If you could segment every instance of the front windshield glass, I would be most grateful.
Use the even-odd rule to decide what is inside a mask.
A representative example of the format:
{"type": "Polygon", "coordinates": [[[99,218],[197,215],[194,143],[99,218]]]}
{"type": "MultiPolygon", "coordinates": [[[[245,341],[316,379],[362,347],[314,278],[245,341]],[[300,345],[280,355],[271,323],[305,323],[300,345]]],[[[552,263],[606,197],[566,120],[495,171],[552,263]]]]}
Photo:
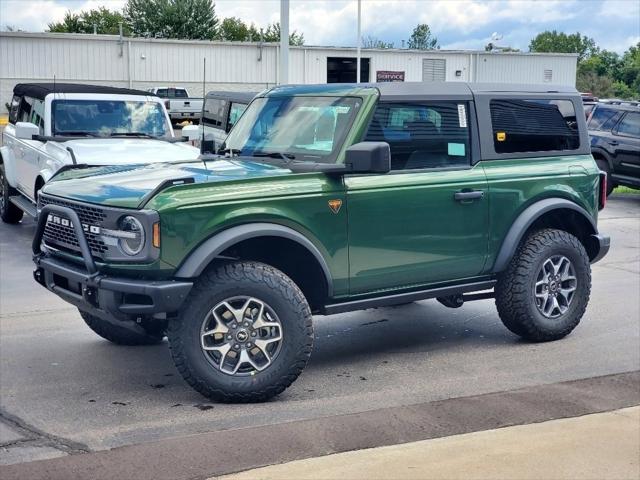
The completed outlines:
{"type": "Polygon", "coordinates": [[[157,137],[170,136],[170,129],[160,104],[156,102],[112,100],[53,100],[52,105],[52,135],[78,135],[87,134],[99,136],[128,135],[145,135],[157,137]]]}
{"type": "Polygon", "coordinates": [[[226,151],[236,154],[251,156],[276,156],[281,155],[285,158],[306,161],[330,163],[334,161],[361,102],[360,98],[342,97],[279,96],[270,96],[255,99],[246,110],[232,130],[222,147],[226,151]]]}

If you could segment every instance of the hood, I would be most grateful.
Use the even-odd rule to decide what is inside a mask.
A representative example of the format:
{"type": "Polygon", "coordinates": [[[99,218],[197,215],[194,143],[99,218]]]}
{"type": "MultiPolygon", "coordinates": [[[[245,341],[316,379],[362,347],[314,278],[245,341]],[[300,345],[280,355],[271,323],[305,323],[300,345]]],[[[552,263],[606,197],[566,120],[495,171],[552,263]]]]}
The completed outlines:
{"type": "Polygon", "coordinates": [[[85,163],[89,165],[123,165],[145,163],[165,162],[196,159],[200,153],[198,149],[184,142],[172,143],[160,140],[139,138],[87,138],[67,141],[63,144],[59,144],[64,148],[71,147],[78,163],[85,163]]]}
{"type": "Polygon", "coordinates": [[[207,161],[206,167],[202,162],[194,162],[98,167],[68,170],[55,177],[43,187],[43,193],[84,202],[121,207],[138,208],[154,195],[154,191],[165,182],[173,180],[184,180],[190,183],[207,183],[240,180],[290,174],[290,170],[249,160],[227,159],[207,161]]]}

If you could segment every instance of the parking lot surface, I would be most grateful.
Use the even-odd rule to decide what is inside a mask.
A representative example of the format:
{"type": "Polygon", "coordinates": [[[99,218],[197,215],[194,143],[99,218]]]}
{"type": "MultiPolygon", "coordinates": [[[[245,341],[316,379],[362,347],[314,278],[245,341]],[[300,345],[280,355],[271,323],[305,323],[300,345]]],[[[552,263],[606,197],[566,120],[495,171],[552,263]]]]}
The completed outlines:
{"type": "Polygon", "coordinates": [[[610,254],[593,267],[593,285],[590,304],[581,325],[567,339],[542,345],[523,342],[503,328],[491,300],[473,302],[453,311],[432,300],[398,307],[315,318],[315,347],[308,367],[292,387],[270,402],[251,405],[212,404],[187,386],[173,367],[166,344],[149,347],[120,347],[100,339],[85,326],[76,310],[33,282],[30,245],[35,225],[28,220],[17,226],[0,225],[0,378],[1,388],[0,463],[12,463],[129,445],[197,433],[284,423],[414,404],[638,370],[640,360],[640,195],[613,196],[599,218],[599,228],[613,238],[610,254]]]}

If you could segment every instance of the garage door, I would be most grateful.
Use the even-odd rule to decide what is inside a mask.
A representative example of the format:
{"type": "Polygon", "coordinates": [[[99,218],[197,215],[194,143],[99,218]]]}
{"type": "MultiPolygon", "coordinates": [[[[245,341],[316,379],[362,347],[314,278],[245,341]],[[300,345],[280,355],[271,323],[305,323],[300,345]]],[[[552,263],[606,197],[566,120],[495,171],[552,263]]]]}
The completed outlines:
{"type": "Polygon", "coordinates": [[[444,82],[446,78],[446,59],[423,59],[423,69],[422,80],[425,82],[444,82]]]}

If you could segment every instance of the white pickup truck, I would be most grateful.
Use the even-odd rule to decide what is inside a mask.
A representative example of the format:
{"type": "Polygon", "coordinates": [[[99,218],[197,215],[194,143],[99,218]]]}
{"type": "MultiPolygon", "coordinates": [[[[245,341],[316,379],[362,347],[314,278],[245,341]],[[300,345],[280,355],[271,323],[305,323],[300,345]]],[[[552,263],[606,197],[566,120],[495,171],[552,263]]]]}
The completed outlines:
{"type": "Polygon", "coordinates": [[[177,123],[187,120],[191,121],[195,124],[199,123],[202,111],[204,98],[199,98],[191,97],[186,89],[182,88],[168,87],[158,87],[146,90],[150,93],[163,99],[167,111],[172,122],[177,123]]]}
{"type": "Polygon", "coordinates": [[[75,84],[32,83],[15,85],[8,122],[3,132],[0,153],[0,216],[5,223],[18,223],[25,213],[36,217],[38,190],[61,168],[102,165],[140,164],[197,159],[199,153],[198,149],[175,138],[170,121],[161,99],[140,91],[99,86],[75,84]]]}

